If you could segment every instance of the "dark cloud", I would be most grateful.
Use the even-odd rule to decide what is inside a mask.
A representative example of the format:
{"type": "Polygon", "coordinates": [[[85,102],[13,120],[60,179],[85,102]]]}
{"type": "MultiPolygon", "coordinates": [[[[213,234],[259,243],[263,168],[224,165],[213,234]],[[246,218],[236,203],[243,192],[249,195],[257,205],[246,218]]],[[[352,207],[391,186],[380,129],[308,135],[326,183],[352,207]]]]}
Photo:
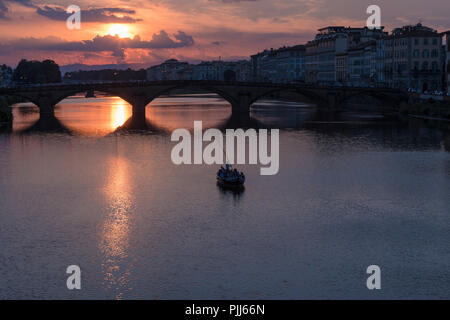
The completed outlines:
{"type": "Polygon", "coordinates": [[[0,19],[7,19],[7,16],[6,15],[8,11],[8,7],[6,5],[3,1],[0,1],[0,19]]]}
{"type": "Polygon", "coordinates": [[[8,3],[15,3],[20,4],[24,6],[30,7],[34,7],[34,4],[30,1],[32,0],[0,0],[0,19],[7,20],[11,19],[10,18],[8,15],[9,11],[7,4],[8,3]]]}
{"type": "MultiPolygon", "coordinates": [[[[137,19],[130,16],[136,14],[135,10],[113,7],[107,8],[97,8],[81,9],[81,22],[91,22],[114,23],[133,23],[141,20],[142,19],[137,19]]],[[[66,21],[69,16],[66,12],[65,8],[58,6],[53,6],[45,5],[45,6],[37,8],[37,13],[42,16],[43,16],[52,20],[61,21],[66,21]]]]}
{"type": "MultiPolygon", "coordinates": [[[[103,7],[99,8],[90,8],[81,10],[81,16],[82,22],[118,23],[134,23],[143,20],[131,17],[136,14],[136,10],[116,7],[103,7]]],[[[39,6],[34,4],[32,0],[0,0],[0,19],[10,19],[8,7],[7,3],[15,3],[36,9],[37,14],[52,20],[61,21],[66,21],[69,16],[66,12],[66,8],[61,6],[53,5],[47,5],[39,6]]]]}
{"type": "Polygon", "coordinates": [[[116,36],[107,35],[103,36],[96,36],[93,40],[73,41],[67,41],[56,37],[38,38],[22,38],[6,43],[0,43],[0,51],[7,52],[12,52],[16,50],[28,51],[29,50],[69,52],[82,52],[86,53],[105,52],[110,52],[112,55],[120,60],[124,59],[126,49],[171,49],[191,46],[195,43],[193,37],[182,31],[178,31],[172,38],[163,29],[158,33],[153,35],[150,41],[141,40],[139,36],[132,38],[120,38],[116,36]]]}

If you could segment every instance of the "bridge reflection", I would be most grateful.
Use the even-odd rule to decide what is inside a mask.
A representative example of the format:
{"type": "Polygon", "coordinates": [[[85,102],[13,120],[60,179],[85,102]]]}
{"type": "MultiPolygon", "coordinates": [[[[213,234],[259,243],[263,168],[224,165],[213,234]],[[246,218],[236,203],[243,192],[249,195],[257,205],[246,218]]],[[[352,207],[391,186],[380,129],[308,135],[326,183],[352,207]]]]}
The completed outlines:
{"type": "Polygon", "coordinates": [[[113,133],[130,133],[137,132],[141,133],[144,132],[148,132],[162,134],[170,134],[169,130],[163,127],[159,126],[149,119],[144,116],[140,115],[133,115],[127,120],[126,120],[124,124],[118,127],[113,133]]]}
{"type": "Polygon", "coordinates": [[[232,114],[229,105],[224,106],[224,101],[210,100],[202,98],[202,102],[195,100],[190,103],[174,103],[172,96],[169,104],[163,99],[147,108],[146,113],[132,114],[130,105],[119,98],[107,97],[93,100],[83,98],[82,104],[75,100],[66,102],[56,109],[56,116],[52,114],[39,114],[36,107],[25,106],[17,107],[13,110],[14,120],[12,128],[3,129],[3,133],[13,132],[21,134],[45,132],[103,137],[116,134],[159,134],[168,137],[174,129],[182,127],[192,131],[194,120],[203,120],[203,129],[216,128],[221,130],[242,128],[296,130],[318,133],[322,136],[330,135],[334,136],[338,135],[348,140],[358,139],[371,144],[388,145],[395,149],[413,148],[426,149],[442,149],[450,152],[450,129],[436,130],[436,125],[430,121],[408,119],[391,118],[375,113],[329,112],[306,105],[285,103],[266,101],[261,101],[252,106],[250,114],[232,114]]]}
{"type": "Polygon", "coordinates": [[[39,133],[39,132],[43,133],[47,132],[48,133],[58,133],[69,134],[71,135],[75,133],[67,127],[57,118],[52,114],[48,114],[44,115],[41,115],[37,121],[30,126],[17,132],[21,134],[34,133],[39,133]]]}

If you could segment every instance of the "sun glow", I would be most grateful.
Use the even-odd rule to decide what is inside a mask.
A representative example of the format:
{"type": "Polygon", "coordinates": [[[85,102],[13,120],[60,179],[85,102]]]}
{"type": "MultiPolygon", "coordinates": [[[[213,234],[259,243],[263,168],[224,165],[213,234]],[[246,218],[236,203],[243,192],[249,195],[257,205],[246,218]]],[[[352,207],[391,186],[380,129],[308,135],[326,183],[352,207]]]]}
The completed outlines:
{"type": "Polygon", "coordinates": [[[121,38],[131,38],[131,35],[129,26],[121,24],[114,24],[110,26],[107,32],[107,35],[116,36],[116,35],[121,38]]]}
{"type": "Polygon", "coordinates": [[[117,100],[113,102],[113,104],[111,110],[111,129],[114,130],[123,125],[127,119],[131,116],[131,112],[130,108],[127,108],[126,102],[119,98],[117,98],[117,100]]]}

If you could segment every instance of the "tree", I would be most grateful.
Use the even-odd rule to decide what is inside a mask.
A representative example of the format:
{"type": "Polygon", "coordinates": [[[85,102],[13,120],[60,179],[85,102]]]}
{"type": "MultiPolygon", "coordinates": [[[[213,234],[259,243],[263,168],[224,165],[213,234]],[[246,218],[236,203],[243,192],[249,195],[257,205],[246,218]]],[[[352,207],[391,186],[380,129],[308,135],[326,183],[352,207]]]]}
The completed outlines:
{"type": "Polygon", "coordinates": [[[61,74],[58,65],[54,61],[50,60],[46,60],[42,62],[36,61],[29,61],[25,59],[22,59],[14,71],[13,76],[13,81],[17,82],[28,83],[54,83],[61,82],[61,74]]]}
{"type": "Polygon", "coordinates": [[[0,66],[0,84],[8,84],[12,77],[12,71],[11,67],[8,66],[4,64],[0,66]]]}
{"type": "Polygon", "coordinates": [[[61,73],[58,65],[52,60],[44,60],[42,63],[43,72],[44,72],[46,78],[46,82],[49,83],[58,83],[62,81],[61,77],[61,73]]]}

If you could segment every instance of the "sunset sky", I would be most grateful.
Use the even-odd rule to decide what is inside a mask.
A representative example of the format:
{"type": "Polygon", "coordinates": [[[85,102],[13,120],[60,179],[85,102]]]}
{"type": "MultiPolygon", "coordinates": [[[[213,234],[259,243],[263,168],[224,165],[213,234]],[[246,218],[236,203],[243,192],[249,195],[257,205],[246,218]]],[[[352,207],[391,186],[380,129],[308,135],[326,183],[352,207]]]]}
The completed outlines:
{"type": "Polygon", "coordinates": [[[15,66],[21,58],[41,60],[51,58],[61,65],[78,63],[93,64],[129,63],[138,66],[147,66],[159,63],[169,58],[195,62],[202,60],[247,58],[252,54],[267,48],[304,43],[313,38],[318,28],[329,25],[364,26],[367,18],[366,9],[370,4],[378,4],[382,10],[382,23],[389,31],[394,27],[420,22],[441,31],[450,29],[450,0],[383,0],[379,1],[343,0],[139,0],[98,0],[94,1],[80,0],[61,1],[51,0],[0,0],[0,62],[15,66]],[[82,8],[81,21],[81,30],[67,30],[66,25],[66,8],[70,5],[77,5],[82,8]]]}

